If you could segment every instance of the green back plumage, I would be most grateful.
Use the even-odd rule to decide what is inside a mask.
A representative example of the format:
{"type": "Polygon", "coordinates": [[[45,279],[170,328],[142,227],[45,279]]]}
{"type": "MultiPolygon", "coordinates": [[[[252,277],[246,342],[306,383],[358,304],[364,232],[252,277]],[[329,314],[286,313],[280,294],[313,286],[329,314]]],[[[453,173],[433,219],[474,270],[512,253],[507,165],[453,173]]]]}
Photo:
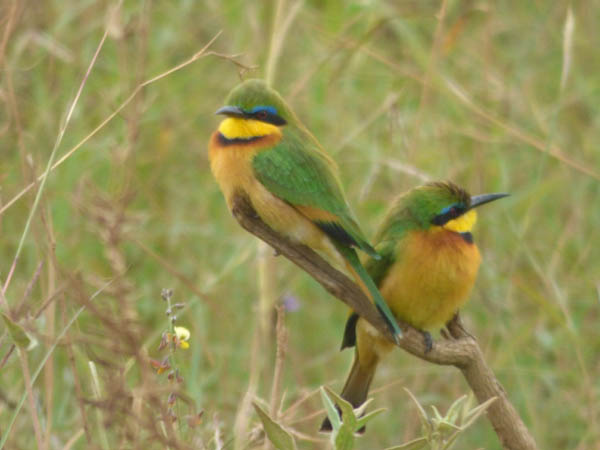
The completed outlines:
{"type": "Polygon", "coordinates": [[[291,128],[285,128],[283,140],[271,149],[258,153],[253,160],[253,167],[257,178],[269,191],[293,205],[314,207],[332,214],[338,219],[334,222],[314,221],[317,225],[339,242],[348,245],[355,245],[373,255],[374,251],[368,243],[357,223],[344,196],[341,185],[335,173],[337,169],[325,155],[312,147],[310,143],[302,140],[300,133],[291,128]]]}
{"type": "Polygon", "coordinates": [[[232,91],[226,101],[228,105],[237,106],[248,111],[258,106],[269,106],[275,108],[277,112],[288,123],[282,129],[283,137],[273,148],[257,153],[252,162],[255,176],[271,193],[293,205],[313,207],[337,216],[335,221],[313,221],[337,242],[350,246],[356,246],[372,256],[377,256],[374,250],[367,242],[345,198],[335,162],[322,150],[317,141],[300,122],[281,96],[261,80],[246,80],[232,91]]]}

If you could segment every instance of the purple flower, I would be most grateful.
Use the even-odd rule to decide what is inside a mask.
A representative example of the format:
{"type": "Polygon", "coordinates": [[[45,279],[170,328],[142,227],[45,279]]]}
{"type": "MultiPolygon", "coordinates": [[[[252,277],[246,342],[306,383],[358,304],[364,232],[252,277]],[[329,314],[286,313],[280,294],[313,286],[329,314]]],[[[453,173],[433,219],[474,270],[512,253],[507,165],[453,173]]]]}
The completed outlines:
{"type": "Polygon", "coordinates": [[[300,300],[295,296],[291,294],[287,293],[282,296],[282,303],[284,307],[287,312],[294,312],[299,310],[301,306],[300,300]]]}

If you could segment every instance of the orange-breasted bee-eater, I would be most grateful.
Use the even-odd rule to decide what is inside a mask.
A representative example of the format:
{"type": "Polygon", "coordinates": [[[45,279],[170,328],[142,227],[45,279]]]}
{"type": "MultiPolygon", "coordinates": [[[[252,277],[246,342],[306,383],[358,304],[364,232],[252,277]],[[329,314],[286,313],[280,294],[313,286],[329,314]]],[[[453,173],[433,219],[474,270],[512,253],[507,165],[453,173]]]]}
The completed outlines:
{"type": "Polygon", "coordinates": [[[246,195],[262,220],[274,230],[296,241],[323,252],[338,261],[343,261],[360,286],[374,301],[397,340],[402,336],[401,330],[370,276],[362,265],[355,250],[357,248],[367,253],[376,261],[379,257],[363,235],[344,195],[336,164],[325,152],[316,139],[304,126],[281,96],[262,81],[253,79],[243,82],[231,91],[226,100],[226,105],[215,113],[226,116],[209,140],[209,154],[211,169],[230,207],[236,194],[246,195]]]}
{"type": "MultiPolygon", "coordinates": [[[[367,260],[365,267],[377,285],[395,317],[415,327],[424,333],[427,350],[431,349],[431,337],[426,330],[441,326],[447,323],[467,300],[474,284],[481,259],[471,233],[477,219],[476,207],[509,195],[502,193],[471,196],[463,189],[449,182],[435,182],[411,189],[397,198],[375,237],[376,249],[381,258],[367,260]]],[[[347,321],[342,348],[355,346],[354,362],[340,396],[356,408],[366,401],[369,388],[379,361],[394,347],[376,329],[354,312],[347,321]]],[[[330,430],[332,425],[326,418],[321,429],[330,430]]]]}

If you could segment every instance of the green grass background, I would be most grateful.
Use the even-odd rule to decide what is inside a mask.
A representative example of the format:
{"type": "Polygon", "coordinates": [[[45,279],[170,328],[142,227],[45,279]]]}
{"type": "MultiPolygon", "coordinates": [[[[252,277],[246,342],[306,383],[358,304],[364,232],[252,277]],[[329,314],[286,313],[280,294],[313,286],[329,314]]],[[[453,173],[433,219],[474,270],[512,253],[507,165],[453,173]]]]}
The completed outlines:
{"type": "MultiPolygon", "coordinates": [[[[507,190],[512,196],[482,209],[475,236],[484,260],[464,319],[541,449],[599,449],[600,301],[600,160],[598,3],[589,1],[574,2],[572,43],[564,46],[567,2],[471,1],[449,2],[443,12],[439,1],[313,1],[304,1],[282,42],[273,83],[339,164],[347,195],[367,233],[373,234],[393,196],[428,179],[452,179],[474,194],[507,190]]],[[[80,305],[88,305],[56,349],[33,387],[35,407],[47,448],[114,448],[161,447],[151,434],[170,389],[165,377],[144,369],[144,355],[159,359],[158,340],[167,323],[160,288],[174,288],[174,301],[188,304],[177,320],[192,331],[191,349],[176,354],[188,398],[177,400],[179,411],[204,410],[201,424],[192,430],[182,426],[180,437],[190,445],[217,448],[216,429],[228,448],[233,448],[234,422],[253,366],[261,365],[257,396],[269,402],[275,346],[267,344],[251,357],[258,299],[256,240],[235,224],[210,173],[206,146],[219,120],[213,113],[240,78],[238,65],[210,55],[144,88],[123,111],[50,175],[2,306],[41,343],[26,355],[32,372],[80,305]],[[101,397],[95,400],[89,360],[97,364],[101,397]],[[90,305],[85,299],[116,277],[90,305]],[[142,387],[153,386],[153,399],[142,387]]],[[[113,2],[85,1],[6,2],[0,5],[2,28],[0,47],[0,204],[5,204],[44,170],[61,124],[104,31],[113,2]]],[[[243,76],[263,76],[271,42],[276,1],[125,1],[109,28],[109,34],[88,79],[57,153],[59,157],[79,142],[124,101],[140,83],[188,59],[222,29],[211,49],[256,68],[243,76]]],[[[338,351],[347,309],[296,267],[278,257],[274,276],[277,296],[295,296],[301,307],[285,316],[289,339],[282,377],[283,410],[324,384],[340,390],[353,355],[338,351]]],[[[434,404],[442,411],[469,389],[457,369],[430,365],[400,351],[392,354],[380,369],[373,385],[374,406],[389,409],[372,423],[357,448],[380,449],[419,436],[418,416],[402,387],[408,387],[424,405],[434,404]]],[[[0,215],[0,279],[5,282],[34,200],[34,189],[0,215]]],[[[11,352],[0,370],[0,433],[4,433],[25,388],[18,352],[11,352]]],[[[322,405],[314,394],[284,416],[283,423],[315,438],[322,405]]],[[[6,448],[34,449],[33,415],[26,402],[13,427],[6,448]]],[[[459,448],[501,448],[491,426],[483,417],[461,437],[459,448]]],[[[4,330],[0,339],[0,358],[7,356],[12,341],[4,330]]],[[[299,440],[300,448],[323,448],[326,443],[299,440]]],[[[255,437],[258,417],[248,412],[249,428],[255,437]]],[[[292,8],[292,1],[282,3],[282,18],[292,8]]],[[[256,442],[246,435],[239,437],[252,449],[256,442]]]]}

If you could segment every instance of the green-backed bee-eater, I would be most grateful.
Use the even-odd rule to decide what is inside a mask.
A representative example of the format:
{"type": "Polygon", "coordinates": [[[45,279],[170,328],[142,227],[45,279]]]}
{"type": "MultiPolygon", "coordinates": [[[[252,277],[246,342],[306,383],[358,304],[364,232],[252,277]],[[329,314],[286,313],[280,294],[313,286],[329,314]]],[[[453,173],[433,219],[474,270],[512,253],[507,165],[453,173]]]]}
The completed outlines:
{"type": "Polygon", "coordinates": [[[373,299],[397,340],[402,336],[402,332],[374,283],[358,258],[354,248],[362,250],[376,260],[378,255],[363,235],[344,195],[336,164],[324,151],[314,136],[307,130],[281,96],[262,81],[253,79],[243,82],[231,91],[226,100],[226,105],[216,112],[226,116],[209,140],[209,154],[211,169],[231,209],[234,196],[240,193],[247,196],[261,219],[274,230],[296,241],[320,251],[345,264],[363,290],[373,299]]]}
{"type": "MultiPolygon", "coordinates": [[[[502,193],[471,196],[463,189],[449,182],[435,182],[411,189],[397,198],[377,233],[375,240],[375,248],[381,258],[367,260],[365,267],[377,285],[395,317],[423,331],[427,348],[431,349],[431,337],[426,330],[442,326],[447,323],[467,300],[474,284],[481,258],[471,232],[477,218],[476,208],[484,204],[509,195],[502,193]]],[[[354,362],[340,396],[357,408],[366,401],[369,388],[379,361],[394,347],[376,329],[353,312],[347,321],[342,348],[355,346],[354,362]]],[[[331,423],[326,419],[323,423],[321,430],[331,430],[331,423]]]]}

